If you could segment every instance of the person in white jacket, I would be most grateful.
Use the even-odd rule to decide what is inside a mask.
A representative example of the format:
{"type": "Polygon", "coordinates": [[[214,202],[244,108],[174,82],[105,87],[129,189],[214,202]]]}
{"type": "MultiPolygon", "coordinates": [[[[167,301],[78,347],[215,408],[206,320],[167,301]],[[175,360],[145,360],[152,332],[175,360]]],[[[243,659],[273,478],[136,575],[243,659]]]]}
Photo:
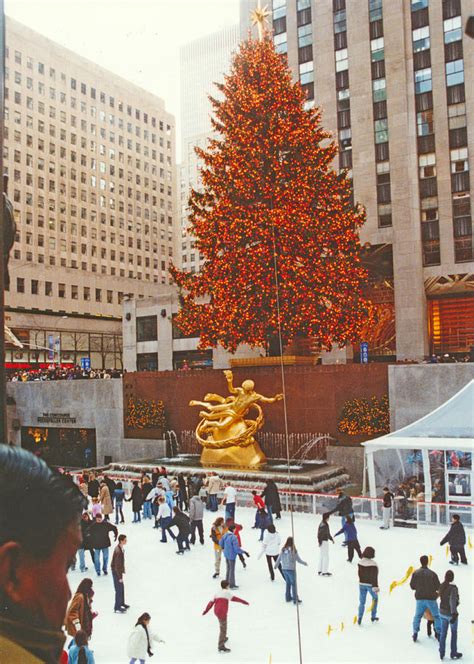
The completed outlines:
{"type": "MultiPolygon", "coordinates": [[[[274,581],[275,577],[273,565],[273,561],[276,561],[280,552],[281,546],[281,538],[274,525],[270,524],[264,534],[261,552],[258,557],[260,559],[264,553],[265,554],[270,575],[272,581],[274,581]]],[[[283,578],[284,576],[280,565],[278,568],[283,578]]]]}
{"type": "Polygon", "coordinates": [[[147,613],[143,613],[138,619],[136,624],[129,636],[128,643],[127,654],[130,659],[130,664],[134,664],[137,662],[144,664],[147,657],[152,657],[153,655],[151,648],[152,641],[159,643],[164,643],[157,634],[151,631],[149,627],[151,616],[147,613]]]}

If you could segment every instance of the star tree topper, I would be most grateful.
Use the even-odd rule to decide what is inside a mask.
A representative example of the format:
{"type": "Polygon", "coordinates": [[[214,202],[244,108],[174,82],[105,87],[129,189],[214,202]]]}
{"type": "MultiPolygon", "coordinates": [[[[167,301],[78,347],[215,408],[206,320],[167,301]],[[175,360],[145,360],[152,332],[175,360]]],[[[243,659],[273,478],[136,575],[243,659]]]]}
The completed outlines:
{"type": "Polygon", "coordinates": [[[268,5],[262,8],[259,0],[258,1],[258,6],[251,14],[252,26],[257,25],[258,32],[259,36],[259,40],[262,41],[264,32],[264,28],[267,21],[268,16],[270,16],[270,12],[268,9],[268,5]]]}

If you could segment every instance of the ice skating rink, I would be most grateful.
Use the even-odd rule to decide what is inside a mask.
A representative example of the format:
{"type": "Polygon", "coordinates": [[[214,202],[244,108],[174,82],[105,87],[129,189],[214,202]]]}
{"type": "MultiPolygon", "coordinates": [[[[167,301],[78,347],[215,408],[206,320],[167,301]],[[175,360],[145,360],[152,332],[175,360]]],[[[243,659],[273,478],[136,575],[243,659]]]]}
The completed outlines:
{"type": "MultiPolygon", "coordinates": [[[[126,655],[128,635],[140,614],[147,610],[152,616],[151,626],[166,643],[154,645],[152,662],[202,663],[227,661],[265,664],[279,662],[298,663],[296,608],[285,602],[283,580],[278,572],[274,583],[270,580],[265,558],[256,559],[262,547],[258,541],[259,531],[253,529],[254,510],[237,507],[236,521],[243,524],[242,545],[251,554],[245,571],[238,559],[236,564],[237,594],[251,603],[249,607],[236,603],[230,603],[228,629],[230,654],[217,653],[218,622],[212,612],[203,617],[201,613],[219,587],[219,580],[211,579],[214,569],[214,555],[209,533],[213,518],[224,513],[222,507],[217,515],[204,512],[205,545],[196,544],[188,554],[177,556],[175,542],[159,543],[161,531],[152,529],[153,521],[131,524],[131,506],[127,504],[126,523],[118,529],[129,537],[126,552],[125,600],[131,607],[126,614],[113,614],[114,593],[112,575],[97,577],[87,555],[88,572],[70,571],[69,578],[73,593],[82,578],[89,575],[94,581],[95,594],[93,607],[99,614],[95,620],[91,644],[97,664],[125,664],[129,661],[126,655]]],[[[358,607],[357,553],[352,564],[346,563],[346,549],[341,546],[342,535],[330,547],[330,569],[332,577],[318,577],[318,550],[316,534],[320,516],[295,514],[295,540],[300,555],[309,567],[298,566],[303,661],[307,663],[350,662],[408,664],[439,661],[437,642],[426,635],[426,621],[422,621],[418,642],[413,644],[411,623],[415,607],[414,594],[409,587],[409,581],[389,594],[391,581],[402,579],[410,565],[419,567],[419,555],[433,555],[432,566],[442,580],[449,566],[445,548],[438,543],[447,530],[427,527],[416,530],[401,529],[379,530],[379,523],[356,520],[361,547],[374,546],[379,567],[379,622],[372,624],[367,612],[360,627],[352,623],[358,607]],[[338,630],[327,634],[329,625],[338,630]]],[[[466,547],[469,566],[452,567],[460,593],[458,640],[458,651],[463,653],[463,662],[472,662],[473,549],[466,547]]],[[[275,522],[283,542],[290,533],[290,515],[283,513],[281,520],[275,522]]],[[[330,522],[332,535],[340,528],[340,518],[332,515],[330,522]]],[[[223,559],[220,578],[225,578],[225,563],[223,559]]],[[[449,661],[449,640],[445,661],[449,661]]]]}

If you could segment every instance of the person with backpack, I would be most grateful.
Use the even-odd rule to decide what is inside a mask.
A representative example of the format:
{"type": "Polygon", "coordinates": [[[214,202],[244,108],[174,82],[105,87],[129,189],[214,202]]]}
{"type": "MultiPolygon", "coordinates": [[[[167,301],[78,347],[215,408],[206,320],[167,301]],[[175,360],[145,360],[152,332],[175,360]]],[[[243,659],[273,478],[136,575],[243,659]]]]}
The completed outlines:
{"type": "Polygon", "coordinates": [[[219,542],[219,544],[222,549],[226,563],[226,579],[229,583],[231,589],[236,589],[237,587],[235,577],[235,564],[237,555],[241,554],[250,555],[240,547],[236,536],[234,532],[235,530],[235,525],[233,522],[229,527],[227,532],[223,536],[219,542]]]}
{"type": "Polygon", "coordinates": [[[352,562],[354,554],[356,550],[360,559],[362,556],[361,548],[358,539],[357,530],[355,525],[351,517],[345,517],[345,522],[342,528],[336,533],[335,532],[335,537],[343,533],[345,534],[348,550],[348,562],[352,562]]]}
{"type": "Polygon", "coordinates": [[[222,652],[226,653],[231,651],[225,644],[228,640],[227,633],[227,620],[229,604],[230,601],[237,602],[247,605],[249,605],[249,603],[230,592],[229,587],[230,586],[229,581],[223,580],[221,583],[221,591],[214,596],[213,600],[209,601],[202,615],[206,615],[213,606],[214,608],[214,612],[219,622],[220,630],[219,629],[218,648],[218,652],[222,652]]]}
{"type": "Polygon", "coordinates": [[[451,557],[450,564],[458,565],[460,558],[461,563],[467,565],[468,563],[465,551],[466,537],[463,525],[458,514],[452,514],[452,521],[450,529],[444,538],[441,540],[440,545],[448,543],[450,547],[451,557]]]}
{"type": "Polygon", "coordinates": [[[391,517],[392,507],[394,496],[387,487],[384,487],[382,514],[383,514],[383,524],[379,529],[390,529],[390,523],[391,517]]]}
{"type": "Polygon", "coordinates": [[[331,576],[329,569],[329,541],[330,539],[334,545],[334,540],[331,535],[328,522],[330,514],[327,512],[322,515],[322,520],[319,525],[317,534],[319,549],[319,564],[318,575],[323,576],[331,576]]]}
{"type": "Polygon", "coordinates": [[[161,643],[165,643],[158,635],[149,629],[151,618],[150,613],[144,612],[138,619],[132,631],[129,636],[127,650],[127,655],[130,659],[129,664],[134,664],[137,662],[144,664],[147,657],[152,657],[153,653],[151,649],[152,642],[161,643]]]}
{"type": "Polygon", "coordinates": [[[420,558],[421,567],[412,574],[410,586],[415,592],[416,605],[416,609],[413,621],[413,629],[412,638],[415,643],[418,638],[418,634],[420,627],[421,619],[428,607],[434,619],[435,635],[439,636],[441,627],[437,600],[440,583],[437,574],[428,568],[429,559],[427,555],[422,555],[420,558]]]}
{"type": "Polygon", "coordinates": [[[88,646],[88,638],[87,634],[83,629],[76,632],[73,642],[68,651],[68,659],[67,660],[68,664],[95,664],[95,661],[93,653],[88,646]]]}
{"type": "Polygon", "coordinates": [[[296,570],[296,562],[305,566],[308,564],[300,558],[297,551],[292,537],[288,537],[274,565],[274,569],[276,569],[281,565],[282,572],[286,582],[285,598],[287,602],[293,601],[294,605],[303,601],[298,597],[297,589],[296,570]]]}
{"type": "Polygon", "coordinates": [[[446,646],[447,634],[450,626],[451,630],[450,656],[453,661],[462,658],[462,653],[457,651],[458,610],[459,600],[459,594],[457,586],[452,583],[454,579],[454,574],[452,570],[447,570],[445,577],[439,588],[440,606],[440,615],[441,627],[439,635],[439,647],[440,659],[444,660],[446,646]]]}
{"type": "Polygon", "coordinates": [[[212,578],[218,578],[220,574],[220,569],[222,554],[222,549],[220,543],[220,541],[227,530],[224,523],[224,518],[218,517],[213,524],[211,528],[211,532],[210,536],[213,542],[214,547],[215,565],[215,571],[212,578]]]}
{"type": "Polygon", "coordinates": [[[369,546],[364,549],[361,560],[358,565],[359,587],[359,606],[357,624],[361,625],[364,613],[366,600],[368,593],[372,598],[371,621],[376,622],[379,620],[377,616],[378,596],[379,591],[378,582],[378,566],[374,559],[375,555],[375,550],[369,546]]]}

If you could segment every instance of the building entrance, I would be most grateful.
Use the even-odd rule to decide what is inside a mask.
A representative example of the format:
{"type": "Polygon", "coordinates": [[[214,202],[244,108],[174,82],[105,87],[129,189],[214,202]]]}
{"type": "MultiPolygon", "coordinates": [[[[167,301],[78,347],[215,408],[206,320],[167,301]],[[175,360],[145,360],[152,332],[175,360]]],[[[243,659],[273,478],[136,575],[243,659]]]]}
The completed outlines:
{"type": "Polygon", "coordinates": [[[84,468],[96,466],[96,429],[33,427],[21,427],[21,441],[22,447],[41,457],[50,465],[77,468],[84,468]]]}

